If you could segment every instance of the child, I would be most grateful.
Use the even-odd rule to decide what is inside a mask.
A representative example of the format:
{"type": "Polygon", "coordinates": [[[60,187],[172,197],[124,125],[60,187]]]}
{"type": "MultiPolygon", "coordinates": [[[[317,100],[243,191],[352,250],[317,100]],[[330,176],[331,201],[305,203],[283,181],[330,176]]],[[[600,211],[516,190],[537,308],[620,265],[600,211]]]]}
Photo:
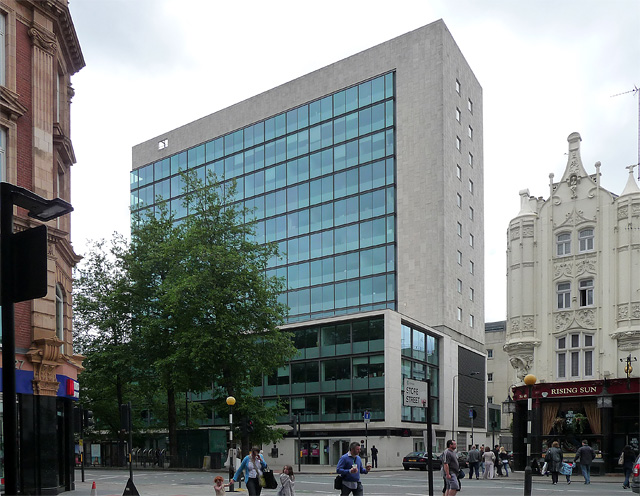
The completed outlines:
{"type": "Polygon", "coordinates": [[[566,476],[567,484],[571,484],[571,479],[570,479],[573,468],[573,464],[571,463],[563,462],[562,465],[560,472],[561,473],[566,476]]]}
{"type": "Polygon", "coordinates": [[[295,478],[294,474],[293,469],[290,465],[285,465],[280,476],[281,487],[278,493],[278,496],[295,496],[295,478]]]}
{"type": "Polygon", "coordinates": [[[229,482],[228,484],[224,484],[224,479],[220,476],[216,476],[214,479],[214,484],[215,496],[223,496],[225,493],[225,487],[229,487],[230,486],[229,482]]]}

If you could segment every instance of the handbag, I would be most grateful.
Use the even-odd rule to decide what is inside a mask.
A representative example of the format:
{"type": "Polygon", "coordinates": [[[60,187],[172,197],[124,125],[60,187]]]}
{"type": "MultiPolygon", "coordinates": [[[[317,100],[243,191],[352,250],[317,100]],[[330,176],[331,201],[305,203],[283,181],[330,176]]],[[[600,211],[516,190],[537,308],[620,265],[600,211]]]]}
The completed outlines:
{"type": "Polygon", "coordinates": [[[541,474],[544,475],[547,473],[548,466],[548,462],[545,461],[542,468],[541,474]]]}
{"type": "Polygon", "coordinates": [[[261,487],[265,487],[268,489],[276,489],[278,486],[277,482],[275,478],[272,470],[268,469],[263,471],[263,477],[260,479],[264,479],[265,483],[265,485],[261,487]]]}
{"type": "Polygon", "coordinates": [[[460,469],[458,473],[458,479],[463,479],[465,476],[465,474],[464,470],[460,469]]]}
{"type": "Polygon", "coordinates": [[[342,488],[342,478],[339,474],[335,479],[334,482],[334,489],[339,490],[343,489],[342,488]]]}
{"type": "Polygon", "coordinates": [[[621,452],[620,456],[618,460],[618,465],[623,465],[624,463],[624,452],[621,452]]]}
{"type": "Polygon", "coordinates": [[[266,480],[264,476],[259,476],[258,480],[259,482],[260,487],[266,487],[266,480]]]}

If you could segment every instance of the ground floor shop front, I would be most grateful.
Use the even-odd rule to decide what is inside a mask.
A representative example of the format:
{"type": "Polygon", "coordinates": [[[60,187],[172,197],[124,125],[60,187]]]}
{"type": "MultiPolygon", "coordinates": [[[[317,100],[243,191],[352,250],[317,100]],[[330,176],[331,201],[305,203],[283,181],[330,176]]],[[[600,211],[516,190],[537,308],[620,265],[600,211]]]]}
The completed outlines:
{"type": "Polygon", "coordinates": [[[525,385],[514,389],[514,396],[517,406],[514,416],[514,461],[516,469],[522,469],[527,463],[527,442],[531,443],[532,459],[540,460],[554,441],[558,441],[566,459],[573,457],[582,440],[586,440],[597,453],[595,464],[605,472],[610,473],[618,470],[617,461],[624,446],[629,445],[638,453],[640,436],[640,379],[628,379],[621,379],[535,384],[531,389],[531,435],[527,438],[527,429],[529,388],[525,385]]]}

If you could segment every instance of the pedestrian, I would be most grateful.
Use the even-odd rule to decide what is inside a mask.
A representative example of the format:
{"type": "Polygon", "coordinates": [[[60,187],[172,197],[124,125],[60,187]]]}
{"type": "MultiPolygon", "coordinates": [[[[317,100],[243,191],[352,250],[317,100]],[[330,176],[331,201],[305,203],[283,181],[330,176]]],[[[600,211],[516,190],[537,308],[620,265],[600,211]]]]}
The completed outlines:
{"type": "Polygon", "coordinates": [[[550,447],[545,456],[545,460],[548,465],[548,471],[551,472],[552,482],[553,485],[556,485],[558,481],[558,475],[560,471],[562,466],[563,456],[562,450],[560,449],[558,441],[553,441],[551,449],[550,447]]]}
{"type": "Polygon", "coordinates": [[[479,450],[480,454],[480,467],[482,471],[483,475],[485,471],[485,467],[483,455],[485,451],[485,447],[484,444],[482,444],[479,450]]]}
{"type": "Polygon", "coordinates": [[[280,476],[281,487],[278,492],[276,496],[295,496],[295,478],[293,468],[289,465],[285,465],[280,476]]]}
{"type": "Polygon", "coordinates": [[[378,468],[378,449],[377,449],[374,444],[371,449],[372,463],[372,467],[374,468],[378,468]]]}
{"type": "Polygon", "coordinates": [[[263,471],[267,469],[267,464],[260,452],[260,448],[257,447],[253,447],[249,455],[245,456],[237,470],[234,476],[230,481],[238,482],[241,474],[244,470],[245,476],[245,482],[249,496],[260,496],[262,488],[260,484],[260,479],[263,475],[263,471]]]}
{"type": "Polygon", "coordinates": [[[494,479],[494,471],[493,469],[496,459],[495,455],[488,445],[483,455],[483,459],[485,467],[485,470],[483,474],[483,479],[494,479]]]}
{"type": "Polygon", "coordinates": [[[571,484],[571,479],[570,479],[573,468],[573,464],[567,463],[563,461],[561,466],[560,473],[561,473],[566,476],[567,484],[571,484]]]}
{"type": "Polygon", "coordinates": [[[581,471],[584,478],[584,484],[590,484],[590,470],[593,459],[595,459],[595,452],[588,444],[588,440],[583,440],[582,445],[577,451],[574,459],[574,463],[579,461],[581,471]]]}
{"type": "Polygon", "coordinates": [[[230,483],[226,484],[224,484],[224,480],[222,476],[216,476],[214,479],[214,488],[215,496],[222,496],[226,493],[225,488],[230,486],[230,483]]]}
{"type": "Polygon", "coordinates": [[[509,461],[509,457],[504,447],[500,447],[499,452],[499,460],[496,461],[504,468],[504,474],[507,478],[509,475],[508,469],[509,461]]]}
{"type": "Polygon", "coordinates": [[[456,440],[447,440],[447,448],[443,454],[443,464],[445,479],[447,486],[447,491],[445,492],[445,496],[455,496],[460,489],[458,478],[458,474],[460,470],[456,450],[456,440]]]}
{"type": "Polygon", "coordinates": [[[630,476],[632,471],[633,465],[635,458],[635,453],[630,445],[626,445],[623,449],[621,456],[623,462],[622,466],[625,478],[623,484],[623,488],[628,489],[630,488],[629,481],[630,483],[630,476]]]}
{"type": "Polygon", "coordinates": [[[497,476],[502,476],[502,464],[500,463],[499,450],[499,445],[495,445],[493,450],[492,450],[495,456],[494,467],[494,472],[498,472],[497,473],[497,476]]]}
{"type": "Polygon", "coordinates": [[[371,469],[371,464],[367,464],[365,469],[362,465],[362,461],[359,455],[361,447],[360,443],[356,442],[351,442],[348,453],[343,454],[338,463],[336,471],[342,478],[341,496],[346,496],[351,493],[355,496],[363,496],[363,487],[360,481],[360,474],[367,474],[371,469]]]}
{"type": "Polygon", "coordinates": [[[480,451],[477,449],[477,445],[473,445],[471,449],[468,454],[469,472],[469,479],[473,479],[474,472],[477,480],[479,477],[479,468],[481,456],[480,451]]]}

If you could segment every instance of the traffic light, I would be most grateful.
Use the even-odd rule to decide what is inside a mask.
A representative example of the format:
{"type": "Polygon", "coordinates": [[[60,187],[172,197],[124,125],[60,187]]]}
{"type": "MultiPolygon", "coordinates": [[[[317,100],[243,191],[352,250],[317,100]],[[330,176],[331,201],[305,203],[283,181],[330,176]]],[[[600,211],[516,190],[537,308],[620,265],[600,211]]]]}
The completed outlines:
{"type": "Polygon", "coordinates": [[[297,415],[295,415],[291,417],[290,421],[290,425],[291,425],[293,429],[292,434],[294,437],[298,435],[298,419],[297,415]]]}
{"type": "Polygon", "coordinates": [[[84,415],[84,428],[88,428],[92,427],[95,423],[93,419],[93,412],[90,410],[84,410],[83,417],[84,415]]]}
{"type": "Polygon", "coordinates": [[[125,404],[120,404],[120,430],[123,432],[128,432],[130,423],[130,407],[129,403],[125,404]]]}
{"type": "Polygon", "coordinates": [[[248,433],[252,433],[254,430],[254,423],[251,419],[247,419],[245,420],[246,424],[246,432],[248,433]]]}
{"type": "Polygon", "coordinates": [[[83,414],[83,410],[81,406],[76,406],[73,408],[74,416],[73,414],[74,428],[74,432],[79,433],[81,432],[82,428],[83,414]]]}
{"type": "Polygon", "coordinates": [[[471,418],[475,420],[477,417],[477,413],[476,409],[471,409],[471,418]]]}

